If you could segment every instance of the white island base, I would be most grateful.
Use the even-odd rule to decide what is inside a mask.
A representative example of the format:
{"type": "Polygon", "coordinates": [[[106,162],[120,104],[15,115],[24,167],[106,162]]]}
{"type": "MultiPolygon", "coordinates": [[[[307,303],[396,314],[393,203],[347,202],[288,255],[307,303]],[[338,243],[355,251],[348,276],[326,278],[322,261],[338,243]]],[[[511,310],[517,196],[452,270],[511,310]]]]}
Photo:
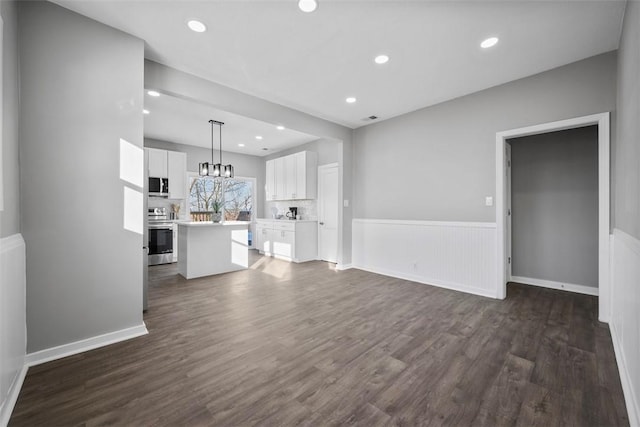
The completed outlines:
{"type": "Polygon", "coordinates": [[[248,222],[227,222],[223,223],[203,222],[187,222],[178,224],[179,229],[178,236],[178,273],[187,279],[219,274],[248,268],[248,222]]]}

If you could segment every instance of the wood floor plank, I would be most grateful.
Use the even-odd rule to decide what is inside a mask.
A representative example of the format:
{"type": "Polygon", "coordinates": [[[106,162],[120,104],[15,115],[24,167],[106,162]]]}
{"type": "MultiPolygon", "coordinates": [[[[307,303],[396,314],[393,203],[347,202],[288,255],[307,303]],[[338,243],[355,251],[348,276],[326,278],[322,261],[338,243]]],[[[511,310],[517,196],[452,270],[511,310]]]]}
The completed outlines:
{"type": "Polygon", "coordinates": [[[149,310],[144,317],[149,335],[30,368],[10,422],[10,426],[139,425],[169,426],[230,425],[412,425],[455,426],[480,425],[629,425],[608,327],[597,321],[597,298],[516,284],[508,285],[507,299],[499,301],[356,270],[337,271],[323,261],[294,264],[251,254],[248,270],[187,281],[177,274],[175,265],[154,266],[150,270],[149,310]]]}

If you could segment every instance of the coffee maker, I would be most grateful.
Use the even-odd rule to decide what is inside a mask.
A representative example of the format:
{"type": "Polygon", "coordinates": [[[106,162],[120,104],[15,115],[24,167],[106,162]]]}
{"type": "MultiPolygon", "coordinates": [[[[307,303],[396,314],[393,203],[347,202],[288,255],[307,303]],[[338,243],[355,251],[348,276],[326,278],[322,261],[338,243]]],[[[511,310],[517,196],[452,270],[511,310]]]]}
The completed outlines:
{"type": "Polygon", "coordinates": [[[298,208],[296,207],[289,207],[289,212],[286,213],[286,217],[291,220],[296,220],[298,214],[297,213],[298,208]]]}

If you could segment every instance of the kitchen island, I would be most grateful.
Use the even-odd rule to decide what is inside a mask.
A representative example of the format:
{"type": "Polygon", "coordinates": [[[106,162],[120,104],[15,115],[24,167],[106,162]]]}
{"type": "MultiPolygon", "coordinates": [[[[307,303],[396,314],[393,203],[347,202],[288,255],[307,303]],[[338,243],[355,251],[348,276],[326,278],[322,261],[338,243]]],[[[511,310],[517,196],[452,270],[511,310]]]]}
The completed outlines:
{"type": "Polygon", "coordinates": [[[178,222],[178,273],[187,279],[219,274],[248,268],[248,223],[239,221],[228,221],[223,223],[203,222],[178,222]]]}

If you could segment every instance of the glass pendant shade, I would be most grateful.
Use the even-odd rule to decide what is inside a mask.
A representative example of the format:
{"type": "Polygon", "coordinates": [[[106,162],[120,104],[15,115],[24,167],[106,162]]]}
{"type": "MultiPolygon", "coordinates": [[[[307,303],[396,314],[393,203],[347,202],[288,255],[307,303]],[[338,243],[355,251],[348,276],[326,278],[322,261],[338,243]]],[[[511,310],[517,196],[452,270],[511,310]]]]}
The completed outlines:
{"type": "Polygon", "coordinates": [[[234,176],[234,169],[232,165],[230,164],[224,166],[224,177],[227,178],[233,178],[234,176]]]}
{"type": "Polygon", "coordinates": [[[215,164],[213,165],[212,176],[214,177],[218,177],[222,176],[222,172],[223,166],[220,164],[215,164]]]}
{"type": "Polygon", "coordinates": [[[199,163],[199,175],[202,176],[208,176],[209,174],[209,163],[207,162],[203,162],[205,163],[199,163]]]}

